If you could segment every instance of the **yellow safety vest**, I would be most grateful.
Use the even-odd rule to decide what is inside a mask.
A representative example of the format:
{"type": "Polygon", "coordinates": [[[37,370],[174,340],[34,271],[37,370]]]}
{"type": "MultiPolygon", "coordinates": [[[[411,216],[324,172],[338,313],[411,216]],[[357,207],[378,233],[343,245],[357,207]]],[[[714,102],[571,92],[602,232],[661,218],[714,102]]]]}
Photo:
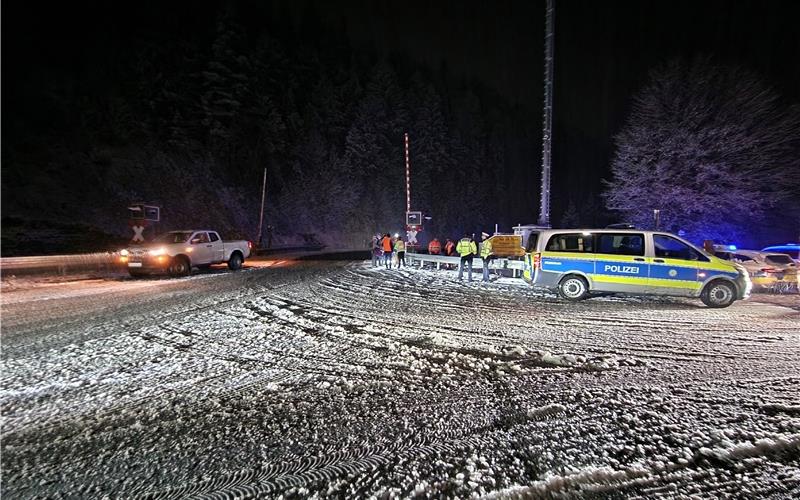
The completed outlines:
{"type": "Polygon", "coordinates": [[[490,239],[485,239],[481,244],[481,256],[484,260],[485,259],[492,254],[492,243],[490,239]]]}
{"type": "Polygon", "coordinates": [[[403,240],[397,240],[394,245],[394,251],[399,252],[404,252],[405,250],[405,244],[403,240]]]}
{"type": "Polygon", "coordinates": [[[461,257],[473,254],[477,254],[477,248],[476,243],[467,238],[459,240],[456,250],[461,257]]]}

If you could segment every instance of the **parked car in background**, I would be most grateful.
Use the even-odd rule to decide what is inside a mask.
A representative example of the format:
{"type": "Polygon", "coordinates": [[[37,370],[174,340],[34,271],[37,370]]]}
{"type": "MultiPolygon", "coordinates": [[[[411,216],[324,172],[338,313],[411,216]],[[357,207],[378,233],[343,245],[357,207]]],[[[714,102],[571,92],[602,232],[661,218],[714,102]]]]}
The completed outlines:
{"type": "Polygon", "coordinates": [[[792,243],[788,243],[784,245],[778,245],[766,247],[761,250],[763,252],[778,253],[782,253],[790,256],[795,262],[795,263],[800,264],[800,244],[792,243]]]}
{"type": "Polygon", "coordinates": [[[223,241],[217,232],[208,230],[184,230],[164,233],[148,244],[128,248],[120,252],[122,262],[126,264],[130,275],[136,277],[151,273],[166,272],[173,276],[185,276],[191,273],[192,267],[207,268],[213,264],[226,263],[231,270],[239,270],[250,253],[253,243],[243,240],[223,241]]]}
{"type": "Polygon", "coordinates": [[[715,256],[740,264],[748,271],[754,289],[771,290],[777,291],[796,290],[798,286],[798,265],[790,256],[784,253],[737,249],[727,245],[714,245],[715,256]]]}

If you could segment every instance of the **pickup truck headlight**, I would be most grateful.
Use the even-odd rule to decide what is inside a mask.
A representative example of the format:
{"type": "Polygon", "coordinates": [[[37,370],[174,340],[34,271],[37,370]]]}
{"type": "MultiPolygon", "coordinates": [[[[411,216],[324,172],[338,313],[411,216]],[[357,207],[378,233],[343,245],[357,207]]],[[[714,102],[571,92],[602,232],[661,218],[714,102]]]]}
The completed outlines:
{"type": "Polygon", "coordinates": [[[162,247],[162,248],[153,249],[148,252],[152,256],[158,256],[163,255],[166,253],[166,249],[162,247]]]}
{"type": "Polygon", "coordinates": [[[127,249],[123,249],[119,252],[121,256],[126,257],[129,255],[129,251],[127,249]]]}

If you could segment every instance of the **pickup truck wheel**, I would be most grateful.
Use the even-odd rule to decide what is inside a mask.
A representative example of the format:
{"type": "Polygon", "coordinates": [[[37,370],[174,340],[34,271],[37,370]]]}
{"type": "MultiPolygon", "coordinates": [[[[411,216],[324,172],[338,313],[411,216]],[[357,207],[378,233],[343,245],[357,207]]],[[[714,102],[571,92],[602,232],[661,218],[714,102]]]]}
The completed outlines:
{"type": "Polygon", "coordinates": [[[560,296],[565,299],[572,301],[577,301],[585,299],[588,295],[588,285],[586,281],[583,277],[576,275],[568,275],[559,283],[558,290],[560,296]]]}
{"type": "Polygon", "coordinates": [[[191,266],[189,262],[186,258],[182,257],[175,257],[172,261],[168,269],[170,275],[178,277],[179,276],[186,276],[190,275],[191,271],[191,266]]]}
{"type": "Polygon", "coordinates": [[[228,266],[230,270],[234,270],[235,271],[241,269],[243,262],[243,258],[240,252],[234,252],[230,257],[228,262],[228,266]]]}

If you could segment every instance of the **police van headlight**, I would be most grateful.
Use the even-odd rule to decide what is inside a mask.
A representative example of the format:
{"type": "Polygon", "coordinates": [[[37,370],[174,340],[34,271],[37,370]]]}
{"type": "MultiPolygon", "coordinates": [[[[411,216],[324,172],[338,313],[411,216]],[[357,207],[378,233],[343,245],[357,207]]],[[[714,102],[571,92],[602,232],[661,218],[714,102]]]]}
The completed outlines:
{"type": "Polygon", "coordinates": [[[739,273],[741,279],[744,281],[745,285],[744,296],[745,298],[749,296],[752,289],[752,282],[750,278],[750,274],[746,268],[740,264],[736,263],[732,263],[739,273]]]}
{"type": "Polygon", "coordinates": [[[163,248],[158,248],[150,250],[149,253],[152,256],[160,256],[165,254],[166,253],[166,249],[162,247],[163,248]]]}

